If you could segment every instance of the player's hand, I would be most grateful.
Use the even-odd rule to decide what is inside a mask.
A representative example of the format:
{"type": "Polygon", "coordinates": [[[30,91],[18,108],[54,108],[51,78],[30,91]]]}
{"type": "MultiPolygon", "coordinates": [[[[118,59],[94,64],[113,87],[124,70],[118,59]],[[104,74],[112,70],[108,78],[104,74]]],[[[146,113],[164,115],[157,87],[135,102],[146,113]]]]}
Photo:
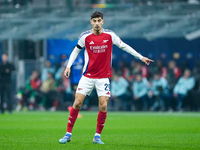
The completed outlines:
{"type": "Polygon", "coordinates": [[[69,78],[71,70],[69,69],[71,68],[66,68],[64,72],[64,76],[67,78],[69,78]]]}
{"type": "Polygon", "coordinates": [[[143,62],[147,65],[151,64],[150,63],[150,62],[154,62],[154,60],[152,60],[146,57],[144,57],[140,60],[143,62]]]}

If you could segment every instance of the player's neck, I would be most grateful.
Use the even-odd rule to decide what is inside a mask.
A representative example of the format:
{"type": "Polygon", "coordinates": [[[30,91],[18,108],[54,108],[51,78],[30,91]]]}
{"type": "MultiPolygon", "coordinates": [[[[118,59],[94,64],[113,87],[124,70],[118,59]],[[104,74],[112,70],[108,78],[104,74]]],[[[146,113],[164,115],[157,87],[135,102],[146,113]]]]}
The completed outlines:
{"type": "Polygon", "coordinates": [[[96,35],[100,35],[102,33],[103,29],[101,28],[100,30],[96,30],[92,29],[92,32],[96,35]]]}

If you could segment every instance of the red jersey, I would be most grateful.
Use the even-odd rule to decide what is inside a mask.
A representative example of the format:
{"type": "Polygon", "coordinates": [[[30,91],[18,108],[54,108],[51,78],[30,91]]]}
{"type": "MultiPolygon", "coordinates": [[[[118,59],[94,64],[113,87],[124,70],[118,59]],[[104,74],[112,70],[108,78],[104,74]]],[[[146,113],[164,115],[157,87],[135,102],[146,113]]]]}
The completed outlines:
{"type": "Polygon", "coordinates": [[[67,67],[71,67],[71,65],[75,59],[74,57],[77,57],[79,50],[77,49],[83,49],[81,48],[85,47],[84,58],[85,56],[85,62],[83,70],[83,75],[89,78],[107,78],[112,76],[111,65],[112,52],[112,48],[113,44],[114,44],[120,48],[139,58],[141,60],[143,56],[138,53],[132,48],[123,42],[121,40],[115,33],[110,30],[104,29],[100,35],[96,35],[90,30],[83,33],[81,35],[79,38],[77,46],[79,48],[75,48],[70,57],[67,67]]]}

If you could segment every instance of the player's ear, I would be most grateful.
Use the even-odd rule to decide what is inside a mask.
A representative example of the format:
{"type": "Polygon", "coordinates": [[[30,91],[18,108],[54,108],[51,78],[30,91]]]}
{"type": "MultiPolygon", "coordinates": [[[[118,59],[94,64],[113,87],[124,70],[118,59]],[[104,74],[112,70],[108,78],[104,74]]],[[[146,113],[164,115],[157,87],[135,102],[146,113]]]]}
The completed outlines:
{"type": "Polygon", "coordinates": [[[92,24],[92,20],[90,20],[91,25],[92,24]]]}

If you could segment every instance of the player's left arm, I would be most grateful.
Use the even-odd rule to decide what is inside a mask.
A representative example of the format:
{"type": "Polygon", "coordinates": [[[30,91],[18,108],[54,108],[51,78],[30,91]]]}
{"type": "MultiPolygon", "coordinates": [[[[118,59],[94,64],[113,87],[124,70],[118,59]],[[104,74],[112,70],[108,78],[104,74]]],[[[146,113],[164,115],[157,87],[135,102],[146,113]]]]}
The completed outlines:
{"type": "Polygon", "coordinates": [[[148,58],[143,56],[140,54],[135,50],[131,47],[122,41],[117,35],[113,33],[113,38],[112,36],[113,40],[113,43],[120,48],[125,51],[138,58],[147,65],[151,64],[150,63],[150,62],[154,62],[154,61],[148,58]]]}

